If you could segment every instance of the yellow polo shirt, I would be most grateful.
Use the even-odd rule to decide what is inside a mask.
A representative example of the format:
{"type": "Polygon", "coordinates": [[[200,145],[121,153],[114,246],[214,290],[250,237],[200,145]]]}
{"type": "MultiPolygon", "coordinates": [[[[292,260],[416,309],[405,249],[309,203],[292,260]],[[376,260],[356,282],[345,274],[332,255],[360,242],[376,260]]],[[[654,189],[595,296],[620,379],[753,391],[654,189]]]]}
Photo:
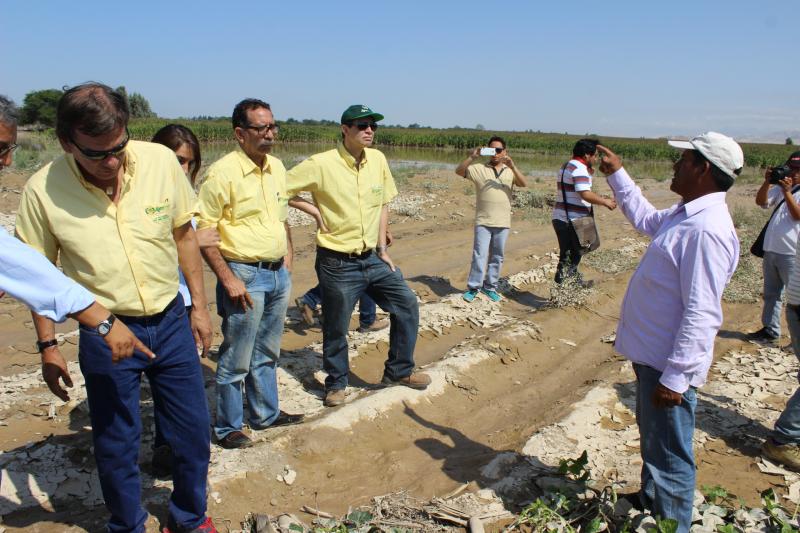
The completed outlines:
{"type": "Polygon", "coordinates": [[[266,156],[263,168],[259,168],[240,148],[221,158],[209,167],[206,178],[199,191],[199,212],[198,229],[215,227],[220,235],[220,252],[227,260],[239,262],[276,261],[284,257],[288,251],[285,225],[288,209],[288,197],[286,193],[286,170],[280,160],[270,155],[266,156]]]}
{"type": "Polygon", "coordinates": [[[160,144],[130,141],[125,152],[125,161],[119,203],[115,206],[104,192],[83,179],[72,155],[64,154],[32,176],[23,190],[16,222],[16,233],[19,238],[41,252],[52,262],[59,258],[65,274],[92,292],[100,303],[119,315],[146,316],[161,312],[178,294],[178,258],[172,230],[189,222],[196,211],[195,195],[173,152],[160,144]]]}
{"type": "Polygon", "coordinates": [[[355,159],[340,143],[336,149],[313,155],[290,170],[287,176],[287,191],[290,198],[303,190],[310,192],[330,233],[317,232],[316,239],[319,246],[346,253],[359,253],[377,246],[382,206],[392,200],[398,193],[385,156],[379,150],[366,148],[360,167],[356,167],[355,159]]]}
{"type": "Polygon", "coordinates": [[[466,171],[466,178],[472,181],[476,188],[476,217],[475,224],[488,227],[505,228],[510,228],[511,222],[511,212],[512,190],[514,175],[512,170],[504,165],[499,174],[495,174],[495,168],[487,164],[480,163],[469,166],[466,171]]]}

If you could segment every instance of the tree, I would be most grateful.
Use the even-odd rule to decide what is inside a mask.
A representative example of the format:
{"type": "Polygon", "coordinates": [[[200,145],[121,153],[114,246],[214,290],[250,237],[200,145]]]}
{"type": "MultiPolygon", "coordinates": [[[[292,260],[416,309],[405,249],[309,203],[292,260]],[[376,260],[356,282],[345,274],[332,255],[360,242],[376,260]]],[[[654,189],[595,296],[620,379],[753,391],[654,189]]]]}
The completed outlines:
{"type": "Polygon", "coordinates": [[[25,124],[41,124],[50,127],[55,126],[57,105],[63,93],[60,89],[47,89],[45,90],[32,91],[26,94],[21,111],[20,123],[25,124]]]}
{"type": "Polygon", "coordinates": [[[478,123],[477,125],[476,123],[475,129],[481,131],[485,130],[485,128],[483,124],[478,123]]]}
{"type": "Polygon", "coordinates": [[[793,145],[793,139],[791,137],[787,137],[785,141],[785,145],[793,145]]]}
{"type": "Polygon", "coordinates": [[[151,109],[150,105],[147,99],[139,93],[135,92],[129,96],[128,100],[131,116],[134,118],[149,118],[158,116],[151,109]]]}

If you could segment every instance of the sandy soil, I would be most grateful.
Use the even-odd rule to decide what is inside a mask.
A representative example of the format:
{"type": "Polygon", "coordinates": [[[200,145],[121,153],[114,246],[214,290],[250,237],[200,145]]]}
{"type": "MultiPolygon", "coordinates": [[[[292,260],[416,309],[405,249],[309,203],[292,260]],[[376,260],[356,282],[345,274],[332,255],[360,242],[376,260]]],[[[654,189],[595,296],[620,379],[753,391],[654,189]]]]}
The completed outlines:
{"type": "MultiPolygon", "coordinates": [[[[434,379],[428,391],[377,388],[387,350],[388,331],[351,335],[352,386],[347,405],[331,410],[321,406],[321,333],[318,327],[304,328],[292,308],[287,321],[279,379],[284,410],[307,412],[308,422],[291,428],[252,432],[259,444],[245,451],[229,451],[213,446],[208,511],[222,531],[238,529],[247,513],[298,513],[303,504],[337,514],[380,495],[403,490],[424,501],[470,482],[470,489],[493,488],[510,511],[536,496],[558,458],[575,457],[588,448],[594,478],[634,490],[637,484],[638,439],[631,409],[632,373],[603,338],[613,334],[621,301],[631,270],[611,275],[583,267],[596,284],[585,308],[547,308],[556,242],[548,218],[515,216],[502,273],[509,278],[504,300],[496,305],[481,297],[470,306],[461,301],[471,254],[474,195],[465,193],[464,181],[441,170],[411,178],[392,217],[395,242],[390,254],[420,298],[421,327],[415,359],[434,379]]],[[[90,427],[77,364],[71,366],[75,387],[66,405],[51,396],[40,379],[30,317],[22,306],[8,298],[0,299],[0,447],[3,451],[0,511],[6,531],[98,531],[106,517],[93,467],[90,427]]],[[[789,488],[799,479],[758,458],[758,445],[796,384],[794,356],[779,350],[765,354],[742,340],[742,332],[757,328],[759,305],[726,305],[726,318],[715,352],[718,361],[703,393],[696,440],[700,485],[721,485],[753,505],[768,486],[789,488]],[[774,373],[757,392],[744,376],[765,375],[765,368],[774,373]]],[[[147,531],[155,531],[165,513],[170,484],[147,475],[153,431],[147,383],[143,385],[144,433],[141,458],[145,502],[152,515],[147,531]]],[[[634,264],[646,241],[634,233],[619,212],[598,212],[604,248],[629,250],[634,264]]],[[[314,285],[312,227],[297,225],[293,298],[314,285]]],[[[13,216],[24,175],[0,175],[0,213],[13,216]]],[[[646,182],[646,194],[661,208],[675,201],[666,183],[646,182]]],[[[58,328],[64,335],[62,350],[71,361],[76,361],[75,324],[70,321],[58,328]]],[[[214,360],[203,361],[209,398],[213,393],[214,360]]],[[[731,203],[749,204],[753,187],[735,190],[731,203]]],[[[206,272],[207,290],[213,300],[214,277],[206,272]]]]}

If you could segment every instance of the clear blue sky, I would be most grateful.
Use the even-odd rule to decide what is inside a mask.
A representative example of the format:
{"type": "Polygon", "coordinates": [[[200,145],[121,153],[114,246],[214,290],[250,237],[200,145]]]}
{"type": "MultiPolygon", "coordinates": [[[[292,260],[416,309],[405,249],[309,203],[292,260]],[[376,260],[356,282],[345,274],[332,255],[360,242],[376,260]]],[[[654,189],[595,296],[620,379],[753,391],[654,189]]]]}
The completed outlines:
{"type": "Polygon", "coordinates": [[[347,105],[362,102],[385,114],[387,123],[418,123],[438,127],[483,125],[487,128],[637,136],[682,135],[712,129],[738,136],[771,136],[800,131],[800,76],[798,72],[798,0],[701,0],[589,2],[524,1],[486,2],[464,1],[215,1],[143,1],[133,2],[4,0],[0,17],[0,45],[4,53],[0,90],[21,104],[26,92],[96,80],[144,94],[160,116],[229,115],[234,104],[243,97],[259,97],[272,103],[277,118],[338,118],[347,105]]]}

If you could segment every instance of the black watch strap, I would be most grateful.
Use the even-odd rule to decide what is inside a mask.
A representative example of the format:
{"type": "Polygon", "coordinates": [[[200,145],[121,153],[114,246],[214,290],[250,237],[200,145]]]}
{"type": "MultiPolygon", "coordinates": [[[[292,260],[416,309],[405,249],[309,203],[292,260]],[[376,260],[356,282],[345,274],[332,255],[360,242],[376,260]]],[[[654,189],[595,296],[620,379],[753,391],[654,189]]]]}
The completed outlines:
{"type": "Polygon", "coordinates": [[[58,344],[58,340],[54,339],[50,339],[52,340],[42,341],[37,341],[37,346],[40,353],[43,353],[46,349],[50,347],[57,346],[58,344]]]}

